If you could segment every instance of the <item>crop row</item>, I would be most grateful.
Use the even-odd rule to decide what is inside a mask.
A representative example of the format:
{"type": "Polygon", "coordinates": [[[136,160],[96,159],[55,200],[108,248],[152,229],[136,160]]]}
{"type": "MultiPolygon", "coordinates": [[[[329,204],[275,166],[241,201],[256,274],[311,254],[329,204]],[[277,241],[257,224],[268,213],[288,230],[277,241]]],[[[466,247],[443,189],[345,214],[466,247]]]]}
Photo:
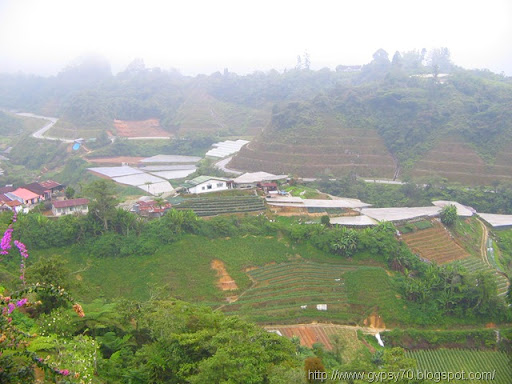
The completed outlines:
{"type": "Polygon", "coordinates": [[[293,289],[286,291],[286,293],[260,295],[255,294],[251,297],[247,298],[245,296],[236,302],[239,305],[249,305],[256,308],[267,307],[273,307],[277,304],[288,306],[293,305],[299,305],[324,303],[327,299],[338,303],[347,303],[348,296],[343,291],[333,292],[331,291],[327,292],[322,290],[318,291],[315,291],[308,288],[302,288],[298,289],[293,289]]]}
{"type": "Polygon", "coordinates": [[[258,273],[249,272],[250,276],[258,281],[263,281],[272,279],[278,277],[286,277],[290,275],[299,275],[307,279],[309,277],[315,277],[331,279],[340,278],[343,273],[348,270],[351,270],[351,268],[342,268],[320,269],[311,268],[309,269],[304,269],[298,268],[294,265],[292,265],[287,268],[280,270],[265,271],[258,273]]]}
{"type": "Polygon", "coordinates": [[[428,350],[406,351],[406,357],[417,360],[419,372],[466,372],[466,379],[459,381],[469,383],[484,383],[507,384],[512,383],[512,368],[509,363],[506,353],[497,351],[485,351],[454,349],[439,349],[435,350],[428,350]],[[493,373],[494,370],[494,376],[487,376],[486,380],[478,376],[485,372],[489,372],[493,373]]]}
{"type": "Polygon", "coordinates": [[[475,258],[468,258],[457,262],[470,272],[483,271],[491,272],[495,276],[495,280],[497,285],[499,295],[502,295],[506,293],[508,288],[508,282],[507,278],[500,274],[494,269],[485,264],[482,260],[475,258]]]}
{"type": "Polygon", "coordinates": [[[341,271],[341,272],[355,269],[355,266],[345,265],[339,265],[323,264],[307,262],[290,262],[288,263],[272,264],[259,268],[252,270],[248,273],[255,277],[262,275],[272,272],[281,271],[285,270],[289,272],[291,267],[293,272],[304,271],[315,271],[313,270],[330,272],[341,271]]]}
{"type": "Polygon", "coordinates": [[[264,206],[263,199],[258,201],[243,201],[227,202],[229,203],[224,202],[220,202],[214,201],[206,203],[197,203],[193,202],[187,203],[183,203],[178,206],[178,208],[182,208],[209,209],[218,207],[222,207],[226,208],[244,206],[264,206]]]}
{"type": "Polygon", "coordinates": [[[462,248],[451,238],[446,230],[438,224],[434,224],[433,227],[402,235],[404,240],[411,250],[420,254],[420,256],[438,263],[444,263],[465,258],[469,256],[466,251],[462,248]]]}
{"type": "Polygon", "coordinates": [[[210,202],[214,201],[219,203],[235,201],[257,201],[261,200],[261,198],[257,196],[253,195],[249,195],[247,196],[220,196],[213,198],[191,198],[186,200],[186,202],[210,202]]]}

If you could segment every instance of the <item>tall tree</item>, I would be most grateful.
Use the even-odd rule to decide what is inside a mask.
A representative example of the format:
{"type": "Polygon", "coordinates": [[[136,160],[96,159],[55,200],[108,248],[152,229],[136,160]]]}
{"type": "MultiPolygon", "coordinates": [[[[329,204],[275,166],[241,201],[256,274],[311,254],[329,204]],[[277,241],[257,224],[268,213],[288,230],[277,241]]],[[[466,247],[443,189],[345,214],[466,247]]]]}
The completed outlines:
{"type": "Polygon", "coordinates": [[[116,188],[114,183],[108,180],[100,179],[89,184],[84,187],[84,195],[90,199],[89,208],[90,214],[97,219],[100,220],[104,228],[105,232],[109,230],[109,225],[116,216],[116,206],[118,202],[115,196],[116,192],[116,188]]]}

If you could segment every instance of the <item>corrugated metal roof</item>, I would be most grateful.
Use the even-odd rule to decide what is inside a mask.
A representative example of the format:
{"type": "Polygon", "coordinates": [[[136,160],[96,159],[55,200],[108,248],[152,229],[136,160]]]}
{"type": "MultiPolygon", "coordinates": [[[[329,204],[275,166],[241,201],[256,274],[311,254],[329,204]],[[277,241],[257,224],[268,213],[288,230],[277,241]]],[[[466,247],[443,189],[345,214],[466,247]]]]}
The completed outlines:
{"type": "Polygon", "coordinates": [[[330,223],[332,224],[352,226],[371,226],[379,224],[377,221],[365,215],[360,215],[358,216],[349,216],[330,218],[330,223]]]}
{"type": "Polygon", "coordinates": [[[190,180],[188,180],[182,185],[187,188],[195,186],[208,181],[211,180],[228,181],[228,179],[223,178],[219,177],[209,176],[202,175],[190,180]]]}
{"type": "Polygon", "coordinates": [[[127,166],[122,166],[120,167],[100,167],[88,168],[88,170],[98,173],[111,178],[124,176],[144,173],[143,171],[138,169],[127,166]]]}
{"type": "Polygon", "coordinates": [[[72,199],[60,201],[53,201],[53,206],[56,208],[63,208],[76,206],[87,205],[89,202],[89,200],[85,198],[79,198],[75,199],[72,199]]]}
{"type": "Polygon", "coordinates": [[[144,163],[196,163],[201,160],[201,157],[193,156],[171,155],[158,155],[143,159],[139,162],[144,163]]]}
{"type": "Polygon", "coordinates": [[[379,221],[397,221],[408,220],[425,216],[436,216],[440,213],[441,209],[440,207],[432,206],[426,207],[413,207],[391,208],[365,208],[361,210],[361,213],[379,221]]]}
{"type": "Polygon", "coordinates": [[[119,183],[129,185],[135,186],[139,186],[144,185],[148,183],[150,184],[162,182],[165,180],[163,179],[149,174],[143,173],[131,175],[113,178],[113,180],[119,183]]]}
{"type": "Polygon", "coordinates": [[[237,184],[247,184],[256,183],[264,181],[270,181],[287,179],[289,177],[286,175],[275,175],[270,173],[264,172],[254,172],[250,173],[245,173],[232,181],[237,184]]]}
{"type": "Polygon", "coordinates": [[[483,213],[479,213],[479,216],[493,227],[510,226],[512,226],[512,215],[493,214],[483,213]]]}
{"type": "Polygon", "coordinates": [[[174,189],[171,184],[167,181],[162,181],[162,182],[150,184],[151,185],[142,185],[138,186],[138,188],[144,191],[153,195],[160,195],[166,193],[172,192],[174,189]]]}
{"type": "Polygon", "coordinates": [[[228,140],[223,142],[215,143],[212,145],[214,148],[208,151],[205,155],[206,156],[223,158],[235,153],[239,151],[245,145],[249,143],[249,141],[240,139],[235,141],[228,140]]]}

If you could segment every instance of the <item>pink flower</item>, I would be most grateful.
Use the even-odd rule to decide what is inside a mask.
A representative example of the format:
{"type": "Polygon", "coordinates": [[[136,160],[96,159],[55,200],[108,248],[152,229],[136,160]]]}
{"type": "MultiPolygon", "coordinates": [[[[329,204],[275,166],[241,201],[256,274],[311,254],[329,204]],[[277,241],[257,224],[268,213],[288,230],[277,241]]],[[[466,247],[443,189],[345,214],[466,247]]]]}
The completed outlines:
{"type": "Polygon", "coordinates": [[[66,369],[62,370],[60,370],[59,373],[65,376],[68,376],[70,373],[70,371],[66,369]]]}
{"type": "Polygon", "coordinates": [[[22,257],[27,258],[29,257],[28,252],[25,245],[21,242],[17,240],[15,240],[14,243],[18,249],[22,257]]]}
{"type": "Polygon", "coordinates": [[[7,313],[10,314],[13,312],[16,306],[12,303],[9,303],[8,305],[8,309],[7,313]]]}
{"type": "Polygon", "coordinates": [[[11,248],[11,245],[13,228],[10,226],[4,233],[4,234],[0,243],[0,247],[1,249],[0,254],[6,255],[11,248]]]}
{"type": "Polygon", "coordinates": [[[28,299],[26,298],[24,298],[22,299],[18,301],[17,301],[16,305],[17,307],[21,307],[27,303],[28,301],[28,299]]]}

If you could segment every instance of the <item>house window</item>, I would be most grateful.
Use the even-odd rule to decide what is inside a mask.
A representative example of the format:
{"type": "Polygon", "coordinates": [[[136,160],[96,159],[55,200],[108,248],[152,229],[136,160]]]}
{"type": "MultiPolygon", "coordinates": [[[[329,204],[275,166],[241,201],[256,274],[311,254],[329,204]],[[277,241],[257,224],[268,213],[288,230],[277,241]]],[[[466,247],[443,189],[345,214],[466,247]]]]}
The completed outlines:
{"type": "Polygon", "coordinates": [[[212,185],[210,184],[208,184],[207,187],[208,190],[211,190],[212,189],[212,185]]]}
{"type": "Polygon", "coordinates": [[[202,186],[202,190],[205,190],[205,186],[202,186]]]}
{"type": "Polygon", "coordinates": [[[220,188],[224,186],[224,183],[217,183],[217,187],[220,188]]]}

